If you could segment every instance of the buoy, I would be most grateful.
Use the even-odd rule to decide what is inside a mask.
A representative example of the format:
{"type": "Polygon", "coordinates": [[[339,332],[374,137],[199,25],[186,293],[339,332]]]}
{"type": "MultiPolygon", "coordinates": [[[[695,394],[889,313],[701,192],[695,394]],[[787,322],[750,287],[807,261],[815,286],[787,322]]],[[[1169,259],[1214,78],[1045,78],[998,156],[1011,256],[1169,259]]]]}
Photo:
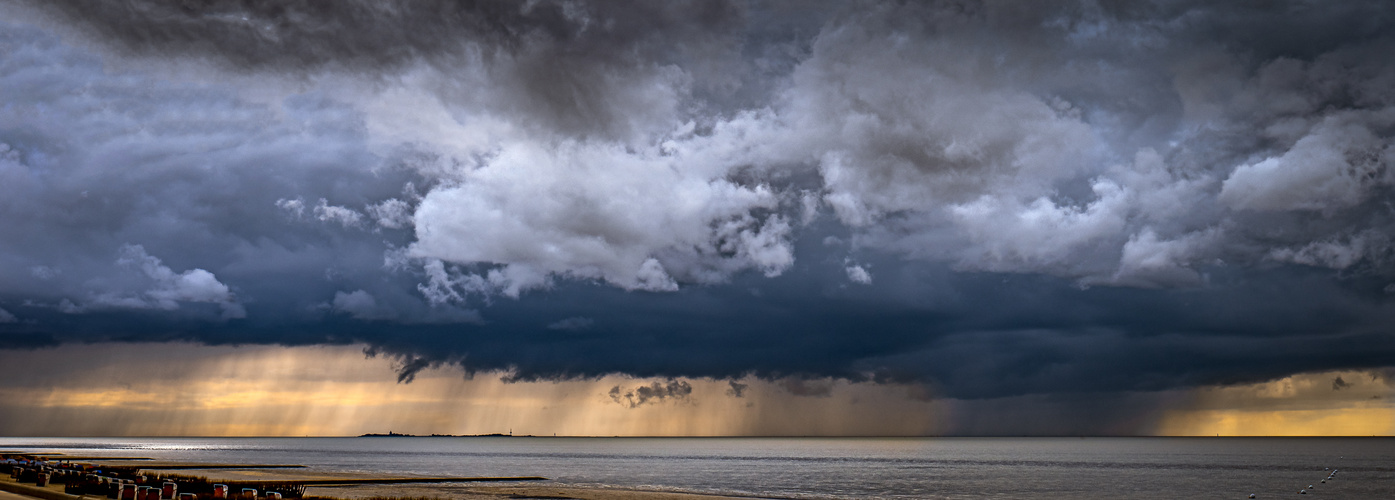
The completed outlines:
{"type": "Polygon", "coordinates": [[[1307,490],[1304,489],[1299,491],[1299,494],[1307,494],[1307,490]]]}
{"type": "Polygon", "coordinates": [[[1313,487],[1315,486],[1311,484],[1306,488],[1311,489],[1315,488],[1313,487]]]}
{"type": "Polygon", "coordinates": [[[1253,499],[1257,498],[1256,497],[1256,495],[1252,493],[1252,494],[1249,495],[1248,498],[1253,499]]]}

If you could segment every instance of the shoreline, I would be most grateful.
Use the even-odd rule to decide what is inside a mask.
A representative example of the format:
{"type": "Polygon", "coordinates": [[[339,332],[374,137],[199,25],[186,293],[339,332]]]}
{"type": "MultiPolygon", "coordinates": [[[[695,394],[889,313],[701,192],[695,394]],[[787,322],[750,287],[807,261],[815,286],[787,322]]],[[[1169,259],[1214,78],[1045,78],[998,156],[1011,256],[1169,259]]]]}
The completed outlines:
{"type": "Polygon", "coordinates": [[[596,487],[538,484],[529,485],[489,486],[446,486],[407,490],[386,488],[379,494],[363,496],[338,492],[307,491],[306,500],[314,500],[318,498],[333,498],[343,500],[369,500],[404,496],[413,499],[423,499],[436,498],[458,500],[522,500],[526,499],[547,500],[770,500],[792,500],[785,498],[758,496],[736,496],[717,494],[638,489],[615,487],[596,487]]]}
{"type": "MultiPolygon", "coordinates": [[[[704,493],[636,489],[616,487],[573,486],[553,484],[471,485],[456,483],[439,485],[413,484],[352,485],[344,486],[314,486],[307,488],[304,499],[312,500],[553,500],[789,500],[775,497],[757,496],[738,496],[704,493]]],[[[45,487],[22,483],[8,477],[0,477],[0,491],[33,500],[99,500],[106,497],[73,494],[64,493],[62,484],[51,484],[45,487]]]]}

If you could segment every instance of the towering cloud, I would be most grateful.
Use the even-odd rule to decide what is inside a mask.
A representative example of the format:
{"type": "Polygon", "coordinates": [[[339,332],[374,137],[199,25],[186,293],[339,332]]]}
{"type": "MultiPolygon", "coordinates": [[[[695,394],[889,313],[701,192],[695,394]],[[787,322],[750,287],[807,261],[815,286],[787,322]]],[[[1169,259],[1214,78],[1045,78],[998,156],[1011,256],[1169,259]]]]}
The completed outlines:
{"type": "Polygon", "coordinates": [[[834,377],[917,382],[958,397],[1167,388],[1264,380],[1304,371],[1388,366],[1395,342],[1383,328],[1392,320],[1395,97],[1391,9],[1378,1],[1316,9],[1299,2],[1258,6],[1169,1],[1128,4],[963,2],[819,4],[772,2],[128,2],[15,2],[0,27],[0,236],[0,332],[23,346],[69,341],[185,338],[202,342],[365,343],[402,359],[404,381],[422,367],[448,362],[521,380],[623,374],[664,377],[834,377]]]}

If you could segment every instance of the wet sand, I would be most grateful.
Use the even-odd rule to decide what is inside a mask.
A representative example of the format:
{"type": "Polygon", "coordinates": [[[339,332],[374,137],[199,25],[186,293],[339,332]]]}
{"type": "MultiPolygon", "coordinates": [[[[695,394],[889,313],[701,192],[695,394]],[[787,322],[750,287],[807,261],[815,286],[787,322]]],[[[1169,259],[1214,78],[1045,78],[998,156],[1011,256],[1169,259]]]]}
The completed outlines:
{"type": "Polygon", "coordinates": [[[460,500],[644,500],[748,500],[768,497],[737,497],[703,494],[609,488],[594,488],[563,486],[544,484],[502,486],[472,486],[400,487],[393,486],[338,488],[311,488],[307,490],[306,496],[327,496],[348,499],[376,497],[412,497],[460,500]],[[345,491],[352,488],[359,491],[345,491]]]}
{"type": "Polygon", "coordinates": [[[4,491],[0,491],[0,500],[34,500],[33,497],[29,497],[16,494],[4,491]]]}
{"type": "MultiPolygon", "coordinates": [[[[493,484],[448,483],[444,484],[382,484],[339,486],[311,486],[306,489],[305,497],[325,497],[353,500],[372,498],[437,498],[445,500],[716,500],[748,500],[766,497],[737,497],[703,494],[609,488],[578,487],[552,484],[549,480],[525,483],[493,484]]],[[[191,469],[176,471],[157,471],[153,472],[207,477],[211,480],[242,481],[278,481],[356,479],[369,479],[387,477],[369,474],[320,472],[292,469],[191,469]]]]}
{"type": "MultiPolygon", "coordinates": [[[[707,494],[631,489],[568,486],[545,481],[497,483],[440,483],[372,484],[333,486],[309,486],[304,496],[350,500],[376,498],[466,500],[748,500],[769,497],[737,497],[707,494]]],[[[320,472],[294,468],[212,469],[181,469],[175,470],[149,470],[151,474],[164,475],[201,476],[214,481],[308,481],[382,479],[404,477],[356,473],[320,472]]],[[[1,500],[36,500],[32,497],[7,493],[1,500]]],[[[62,486],[54,484],[46,489],[62,493],[62,486]]],[[[120,465],[143,467],[147,463],[130,463],[120,465]]],[[[0,481],[15,482],[7,477],[0,481]]]]}
{"type": "MultiPolygon", "coordinates": [[[[310,500],[330,498],[349,500],[376,498],[467,500],[711,500],[737,500],[738,497],[669,492],[559,486],[547,484],[466,486],[457,483],[449,485],[374,485],[331,487],[312,487],[307,489],[306,498],[310,500]]],[[[37,500],[35,497],[0,491],[0,500],[37,500]]],[[[52,485],[45,489],[57,493],[62,493],[62,486],[52,485]]],[[[1,481],[13,483],[8,477],[1,481]]],[[[750,500],[750,496],[738,500],[750,500]]]]}

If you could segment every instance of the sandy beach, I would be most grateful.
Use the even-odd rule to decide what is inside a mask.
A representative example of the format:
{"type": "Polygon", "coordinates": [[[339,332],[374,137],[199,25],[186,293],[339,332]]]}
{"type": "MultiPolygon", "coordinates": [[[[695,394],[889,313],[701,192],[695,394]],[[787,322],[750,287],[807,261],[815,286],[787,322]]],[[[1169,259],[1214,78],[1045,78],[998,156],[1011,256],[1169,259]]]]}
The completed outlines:
{"type": "MultiPolygon", "coordinates": [[[[744,497],[632,489],[563,486],[541,481],[536,483],[499,485],[468,485],[461,483],[431,484],[387,484],[313,487],[307,488],[305,498],[310,499],[329,499],[362,500],[377,498],[465,500],[653,500],[748,500],[761,497],[744,497]]],[[[217,480],[261,480],[268,481],[289,480],[372,479],[373,475],[323,473],[283,470],[259,470],[218,469],[206,470],[178,471],[183,475],[198,475],[217,480]]],[[[10,492],[0,491],[0,500],[37,500],[38,496],[26,495],[24,491],[10,492]]],[[[62,497],[63,485],[51,484],[43,489],[52,497],[62,497]]],[[[7,477],[0,477],[0,483],[18,485],[16,481],[7,477]]],[[[31,491],[38,488],[32,485],[21,485],[22,489],[31,491]]],[[[95,497],[67,496],[73,499],[95,497]]]]}
{"type": "Polygon", "coordinates": [[[597,489],[573,487],[543,486],[509,486],[505,487],[488,487],[472,488],[471,496],[459,497],[470,499],[563,499],[586,500],[640,500],[645,499],[668,500],[707,500],[765,498],[767,497],[738,497],[684,493],[613,489],[597,489]]]}
{"type": "MultiPolygon", "coordinates": [[[[319,499],[334,498],[349,500],[376,498],[409,498],[463,500],[641,500],[645,499],[664,500],[715,500],[734,499],[749,500],[750,497],[739,497],[656,491],[573,487],[547,485],[501,486],[414,486],[402,487],[390,485],[377,486],[328,487],[310,488],[307,492],[307,498],[319,499]]],[[[36,497],[0,491],[0,500],[41,500],[36,497]]],[[[61,487],[47,489],[56,492],[63,491],[61,487]]]]}
{"type": "Polygon", "coordinates": [[[369,498],[381,496],[402,496],[467,500],[528,500],[642,500],[646,499],[663,500],[714,500],[764,498],[760,497],[741,497],[643,490],[575,487],[544,484],[496,486],[449,486],[397,488],[392,486],[374,487],[353,487],[356,491],[345,491],[351,488],[311,488],[306,496],[328,496],[347,499],[369,498]]]}
{"type": "MultiPolygon", "coordinates": [[[[322,497],[352,500],[389,497],[458,499],[463,500],[528,499],[571,500],[635,500],[646,499],[669,500],[697,500],[750,499],[745,497],[663,491],[554,485],[550,480],[526,483],[474,485],[466,483],[426,484],[385,484],[342,486],[320,486],[307,488],[305,497],[322,497]]],[[[179,471],[180,474],[204,476],[214,480],[245,481],[249,480],[276,481],[347,479],[372,479],[378,476],[363,474],[348,474],[308,471],[301,469],[220,469],[179,471]]]]}

